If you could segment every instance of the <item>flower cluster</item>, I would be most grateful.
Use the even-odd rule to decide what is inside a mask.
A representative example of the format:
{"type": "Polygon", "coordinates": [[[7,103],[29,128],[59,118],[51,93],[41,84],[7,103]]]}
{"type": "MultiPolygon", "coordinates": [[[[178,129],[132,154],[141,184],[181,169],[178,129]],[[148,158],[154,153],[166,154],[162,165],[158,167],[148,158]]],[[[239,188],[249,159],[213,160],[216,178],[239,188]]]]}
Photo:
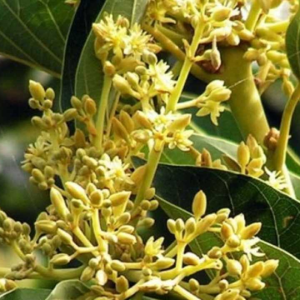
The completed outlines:
{"type": "Polygon", "coordinates": [[[239,215],[234,218],[229,218],[229,209],[222,209],[216,213],[205,215],[206,207],[206,195],[201,191],[196,194],[192,207],[193,215],[185,221],[181,219],[169,219],[167,223],[170,233],[174,235],[175,243],[166,249],[163,245],[164,238],[155,239],[151,237],[145,241],[138,233],[138,228],[153,225],[153,219],[147,217],[147,212],[157,209],[158,202],[152,199],[153,193],[148,193],[148,198],[141,202],[138,213],[135,212],[130,192],[124,191],[112,193],[107,189],[99,189],[91,183],[85,188],[73,182],[66,182],[64,192],[52,187],[50,193],[51,203],[47,213],[41,213],[35,224],[35,237],[30,240],[28,225],[13,221],[1,212],[0,233],[1,243],[12,245],[24,261],[6,274],[5,289],[14,285],[12,280],[17,280],[34,277],[39,273],[49,278],[59,276],[60,272],[78,277],[84,282],[88,282],[90,287],[89,299],[97,299],[102,296],[108,299],[128,299],[139,292],[165,294],[171,291],[183,296],[194,295],[200,298],[202,294],[211,295],[217,299],[227,299],[223,296],[233,292],[236,299],[251,296],[251,292],[261,290],[264,286],[263,278],[273,273],[277,267],[279,261],[269,260],[252,263],[252,256],[263,256],[256,244],[260,240],[254,236],[260,231],[261,223],[256,223],[246,226],[243,215],[239,215]],[[212,248],[205,254],[198,255],[187,250],[188,245],[196,238],[211,231],[218,235],[222,241],[220,245],[212,248]],[[209,284],[201,284],[193,278],[184,283],[184,279],[204,270],[215,270],[215,275],[209,284]],[[39,265],[36,258],[36,250],[41,250],[48,258],[48,266],[39,265]],[[81,261],[81,266],[75,269],[66,269],[59,271],[59,267],[67,265],[74,260],[81,261]],[[238,261],[231,257],[234,253],[245,253],[238,261]]]}
{"type": "MultiPolygon", "coordinates": [[[[95,53],[101,63],[104,79],[99,108],[91,97],[85,95],[80,99],[74,96],[71,100],[72,108],[58,114],[52,110],[55,95],[52,89],[45,90],[39,83],[30,81],[30,106],[42,115],[33,117],[32,123],[42,131],[36,142],[28,147],[22,168],[31,174],[30,181],[43,190],[49,190],[51,203],[38,217],[35,223],[35,232],[31,236],[29,226],[13,220],[0,211],[0,243],[10,245],[23,261],[5,274],[5,280],[0,280],[0,289],[7,290],[14,286],[13,280],[41,277],[60,280],[78,278],[90,288],[86,299],[98,299],[126,300],[139,293],[156,293],[160,295],[173,292],[186,299],[242,300],[251,297],[251,293],[264,288],[264,278],[276,271],[278,260],[260,260],[263,255],[259,250],[257,234],[262,226],[259,222],[247,226],[243,214],[230,218],[228,208],[206,215],[206,195],[201,191],[195,195],[190,217],[167,220],[167,227],[174,242],[166,249],[164,245],[164,238],[145,238],[142,232],[155,223],[153,212],[159,205],[152,183],[156,169],[165,148],[192,152],[191,114],[179,114],[177,110],[193,107],[198,109],[198,116],[209,116],[216,126],[220,115],[225,108],[222,103],[230,99],[231,92],[222,80],[213,80],[208,84],[204,93],[192,100],[178,103],[184,83],[193,63],[210,62],[215,72],[221,68],[221,58],[217,43],[237,46],[241,40],[250,41],[255,35],[241,20],[244,1],[197,1],[158,0],[150,2],[147,14],[150,24],[162,24],[167,23],[188,37],[184,43],[186,55],[178,81],[165,62],[157,57],[160,48],[146,32],[137,23],[131,26],[126,18],[119,16],[115,21],[111,15],[106,15],[99,23],[92,25],[95,36],[95,53]],[[193,253],[189,248],[192,241],[205,234],[219,237],[218,241],[203,253],[193,253]],[[207,285],[193,278],[198,272],[210,271],[213,275],[207,285]],[[135,168],[131,160],[132,156],[147,158],[145,165],[135,168]],[[41,264],[36,256],[41,251],[48,260],[41,264]],[[74,130],[70,130],[68,122],[76,121],[79,126],[74,130]],[[76,261],[78,267],[72,268],[70,264],[76,261]],[[261,261],[252,262],[255,256],[261,261]]],[[[261,146],[250,135],[246,144],[241,142],[237,152],[237,164],[242,173],[257,177],[262,176],[266,158],[261,146]]],[[[196,150],[196,165],[226,169],[220,160],[213,161],[209,152],[204,149],[201,153],[196,150]]],[[[270,183],[274,184],[277,175],[270,173],[270,183]]]]}
{"type": "Polygon", "coordinates": [[[220,113],[224,111],[225,107],[221,103],[229,100],[231,93],[230,89],[226,88],[223,81],[219,80],[215,80],[207,85],[205,92],[195,99],[185,102],[180,103],[177,105],[177,109],[182,109],[186,108],[195,107],[200,108],[196,115],[199,116],[205,116],[210,115],[211,120],[214,125],[218,125],[218,117],[220,117],[220,113]]]}
{"type": "Polygon", "coordinates": [[[223,1],[183,1],[171,0],[167,1],[157,0],[152,0],[148,7],[147,14],[148,18],[146,22],[154,26],[159,25],[168,25],[175,32],[180,34],[186,38],[185,45],[189,48],[188,40],[190,40],[191,36],[188,30],[186,30],[187,25],[193,27],[195,31],[201,25],[202,31],[198,41],[199,45],[208,46],[197,54],[193,61],[201,62],[204,67],[214,72],[218,71],[221,65],[221,59],[217,44],[218,43],[231,46],[237,46],[243,41],[251,41],[254,37],[253,33],[248,29],[245,23],[242,19],[245,1],[235,1],[231,2],[223,1]]]}

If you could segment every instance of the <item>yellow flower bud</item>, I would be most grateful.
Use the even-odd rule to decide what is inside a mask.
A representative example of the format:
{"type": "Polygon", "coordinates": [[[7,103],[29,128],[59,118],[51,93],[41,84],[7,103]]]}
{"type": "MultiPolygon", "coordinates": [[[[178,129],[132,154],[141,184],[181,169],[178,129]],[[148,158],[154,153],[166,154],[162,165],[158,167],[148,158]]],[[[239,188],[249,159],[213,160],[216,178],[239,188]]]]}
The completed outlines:
{"type": "Polygon", "coordinates": [[[236,235],[235,234],[231,235],[227,240],[226,243],[229,247],[234,248],[236,248],[240,246],[241,242],[240,238],[236,235]]]}
{"type": "Polygon", "coordinates": [[[176,230],[176,222],[172,219],[168,219],[167,224],[168,229],[170,232],[170,233],[174,234],[176,230]]]}
{"type": "Polygon", "coordinates": [[[188,252],[183,255],[183,260],[184,264],[188,265],[192,265],[195,266],[200,264],[201,262],[200,258],[195,254],[190,252],[188,252]]]}
{"type": "Polygon", "coordinates": [[[131,214],[128,212],[126,212],[122,214],[117,220],[118,224],[122,225],[126,224],[130,221],[131,217],[131,214]]]}
{"type": "Polygon", "coordinates": [[[265,172],[262,169],[264,163],[262,158],[256,158],[251,160],[247,167],[247,171],[250,176],[256,177],[260,177],[265,172]]]}
{"type": "Polygon", "coordinates": [[[257,262],[251,266],[250,267],[248,272],[248,276],[251,277],[259,277],[262,273],[264,270],[264,263],[262,261],[258,261],[260,262],[257,262]]]}
{"type": "Polygon", "coordinates": [[[144,218],[144,219],[138,222],[138,226],[146,228],[149,228],[153,226],[155,222],[156,221],[152,218],[144,218]]]}
{"type": "Polygon", "coordinates": [[[61,218],[65,220],[68,214],[70,214],[70,212],[66,205],[65,201],[63,197],[59,191],[54,188],[51,188],[50,193],[50,197],[52,204],[54,207],[57,213],[61,218]]]}
{"type": "Polygon", "coordinates": [[[221,290],[222,291],[227,290],[229,285],[228,281],[224,279],[219,282],[219,287],[221,290]]]}
{"type": "Polygon", "coordinates": [[[55,99],[55,93],[53,89],[52,88],[48,88],[46,91],[45,96],[46,98],[52,101],[55,99]]]}
{"type": "Polygon", "coordinates": [[[57,228],[56,222],[49,220],[41,220],[36,222],[35,221],[35,226],[37,230],[43,232],[43,233],[52,234],[56,232],[57,228]]]}
{"type": "Polygon", "coordinates": [[[131,245],[136,243],[137,241],[136,237],[131,234],[129,234],[125,232],[119,232],[117,235],[118,241],[123,244],[127,244],[131,245]]]}
{"type": "Polygon", "coordinates": [[[110,62],[108,61],[109,60],[105,61],[103,68],[104,73],[108,76],[111,77],[115,74],[116,70],[115,66],[110,62]]]}
{"type": "Polygon", "coordinates": [[[267,260],[264,264],[264,268],[261,274],[262,277],[267,277],[274,273],[277,268],[279,264],[279,260],[278,260],[270,259],[272,260],[267,260]]]}
{"type": "Polygon", "coordinates": [[[213,247],[208,253],[208,257],[214,259],[219,259],[221,258],[223,254],[219,247],[213,247]]]}
{"type": "Polygon", "coordinates": [[[69,108],[71,109],[66,110],[63,114],[64,121],[67,122],[68,122],[76,118],[77,114],[77,110],[74,108],[69,108]]]}
{"type": "Polygon", "coordinates": [[[193,200],[192,207],[192,211],[194,215],[196,220],[198,220],[205,214],[207,206],[207,199],[205,194],[201,189],[195,196],[193,200]]]}
{"type": "Polygon", "coordinates": [[[66,182],[66,188],[67,190],[73,198],[75,198],[79,199],[83,201],[83,203],[87,204],[90,202],[86,194],[84,189],[78,184],[74,182],[66,182]]]}
{"type": "MultiPolygon", "coordinates": [[[[155,195],[155,188],[153,187],[148,189],[147,190],[145,194],[145,199],[151,200],[155,195]]],[[[158,203],[156,200],[151,201],[154,203],[156,201],[158,203]]]]}
{"type": "Polygon", "coordinates": [[[249,61],[254,61],[258,59],[258,55],[259,55],[257,50],[255,49],[249,48],[251,49],[248,49],[245,53],[243,58],[249,61]]]}
{"type": "Polygon", "coordinates": [[[45,97],[45,91],[43,87],[40,83],[30,80],[29,85],[29,89],[30,93],[34,99],[41,101],[43,101],[45,97]]]}
{"type": "Polygon", "coordinates": [[[214,21],[219,22],[225,21],[226,20],[230,17],[232,10],[231,8],[220,6],[222,7],[217,7],[215,8],[211,17],[212,17],[214,21]]]}
{"type": "Polygon", "coordinates": [[[184,229],[185,228],[184,223],[182,219],[177,219],[175,222],[175,227],[177,232],[182,232],[184,229]]]}
{"type": "Polygon", "coordinates": [[[219,209],[221,210],[217,211],[217,216],[216,223],[221,223],[223,222],[229,217],[230,213],[230,209],[225,208],[223,209],[219,209]]]}
{"type": "Polygon", "coordinates": [[[103,194],[100,190],[96,190],[92,192],[89,197],[92,204],[93,205],[99,207],[97,206],[101,206],[102,201],[103,203],[104,198],[103,194]]]}
{"type": "Polygon", "coordinates": [[[114,88],[122,94],[127,95],[131,95],[133,91],[130,85],[126,79],[121,76],[117,74],[113,77],[113,82],[114,88]]]}
{"type": "Polygon", "coordinates": [[[258,222],[247,226],[243,231],[241,235],[242,239],[250,239],[256,235],[261,229],[262,225],[260,222],[258,222]]]}
{"type": "Polygon", "coordinates": [[[201,156],[202,162],[202,166],[207,167],[212,167],[212,158],[210,152],[205,149],[203,149],[201,156]]]}
{"type": "Polygon", "coordinates": [[[126,142],[128,139],[128,137],[129,133],[123,125],[118,119],[114,117],[112,120],[113,131],[116,136],[125,140],[126,142]]]}
{"type": "Polygon", "coordinates": [[[68,255],[64,253],[60,253],[55,255],[51,258],[50,263],[57,265],[65,265],[69,263],[71,259],[72,258],[68,255]]]}
{"type": "Polygon", "coordinates": [[[73,241],[73,239],[71,235],[65,231],[61,229],[58,229],[57,231],[57,235],[60,237],[61,241],[67,245],[71,244],[73,241]]]}
{"type": "Polygon", "coordinates": [[[195,232],[196,228],[196,222],[195,218],[192,217],[188,219],[185,224],[185,237],[187,237],[195,232]]]}
{"type": "Polygon", "coordinates": [[[240,292],[238,289],[230,289],[226,290],[226,291],[222,293],[220,298],[217,297],[216,300],[237,300],[239,296],[240,292]]]}
{"type": "Polygon", "coordinates": [[[199,288],[199,283],[195,278],[194,280],[193,278],[189,280],[189,286],[192,292],[197,292],[199,288]]]}
{"type": "Polygon", "coordinates": [[[242,271],[242,266],[239,261],[233,259],[229,259],[227,262],[227,270],[229,274],[233,276],[240,275],[241,275],[242,271]]]}
{"type": "Polygon", "coordinates": [[[155,268],[156,268],[160,270],[165,269],[167,269],[174,265],[175,261],[173,258],[163,257],[162,258],[158,258],[158,259],[155,263],[155,268]]]}
{"type": "Polygon", "coordinates": [[[127,202],[130,198],[131,192],[123,191],[111,195],[109,199],[110,199],[113,210],[114,215],[119,216],[125,211],[127,202]]]}
{"type": "Polygon", "coordinates": [[[95,115],[97,111],[97,107],[95,102],[92,98],[88,97],[86,97],[84,103],[84,108],[86,112],[89,116],[93,116],[95,115]]]}
{"type": "Polygon", "coordinates": [[[96,279],[98,284],[101,286],[105,285],[107,283],[108,277],[106,273],[107,272],[105,272],[102,270],[98,270],[96,274],[96,279]]]}
{"type": "Polygon", "coordinates": [[[80,280],[86,282],[84,281],[88,281],[92,279],[95,274],[95,270],[92,268],[88,266],[89,267],[86,267],[83,271],[81,275],[80,280]]]}
{"type": "Polygon", "coordinates": [[[119,230],[120,232],[124,232],[129,234],[134,232],[135,228],[133,226],[129,225],[125,225],[121,226],[119,230]]]}
{"type": "Polygon", "coordinates": [[[128,72],[127,74],[126,72],[126,78],[128,82],[131,86],[132,88],[137,89],[139,88],[139,80],[140,80],[138,75],[137,74],[132,72],[128,72]]]}
{"type": "Polygon", "coordinates": [[[196,230],[197,234],[200,234],[205,232],[215,223],[217,216],[216,214],[209,214],[200,220],[200,222],[198,222],[196,230]]]}
{"type": "Polygon", "coordinates": [[[122,272],[126,270],[126,267],[124,263],[118,260],[113,260],[113,262],[112,260],[110,264],[112,268],[112,269],[116,270],[114,271],[122,272]]]}
{"type": "Polygon", "coordinates": [[[142,111],[137,111],[134,115],[133,117],[139,125],[147,129],[152,129],[152,125],[148,118],[145,114],[146,113],[140,112],[142,111]]]}
{"type": "Polygon", "coordinates": [[[43,173],[38,169],[33,169],[31,173],[31,174],[36,181],[40,183],[44,181],[45,181],[45,177],[43,173]]]}
{"type": "Polygon", "coordinates": [[[185,114],[178,117],[168,126],[168,130],[172,132],[176,131],[177,130],[182,130],[190,124],[191,119],[191,115],[189,114],[185,114]]]}
{"type": "Polygon", "coordinates": [[[260,279],[256,278],[251,278],[247,280],[246,283],[247,288],[248,288],[253,291],[257,291],[261,290],[265,287],[265,283],[263,283],[260,279]]]}
{"type": "Polygon", "coordinates": [[[134,129],[134,123],[132,119],[128,113],[123,110],[120,113],[119,117],[121,122],[125,127],[130,134],[134,129]]]}
{"type": "Polygon", "coordinates": [[[129,288],[129,283],[127,279],[123,276],[119,276],[121,277],[117,278],[116,283],[116,288],[117,292],[122,293],[128,290],[129,288]]]}
{"type": "Polygon", "coordinates": [[[239,164],[241,168],[242,173],[244,174],[246,169],[246,167],[250,160],[250,151],[248,146],[243,142],[241,142],[237,150],[237,159],[239,164]]]}
{"type": "Polygon", "coordinates": [[[82,109],[82,104],[81,100],[74,96],[72,96],[71,101],[72,106],[78,110],[82,109]]]}
{"type": "Polygon", "coordinates": [[[132,132],[132,136],[135,141],[143,144],[147,143],[151,137],[151,132],[148,130],[136,130],[132,132]]]}

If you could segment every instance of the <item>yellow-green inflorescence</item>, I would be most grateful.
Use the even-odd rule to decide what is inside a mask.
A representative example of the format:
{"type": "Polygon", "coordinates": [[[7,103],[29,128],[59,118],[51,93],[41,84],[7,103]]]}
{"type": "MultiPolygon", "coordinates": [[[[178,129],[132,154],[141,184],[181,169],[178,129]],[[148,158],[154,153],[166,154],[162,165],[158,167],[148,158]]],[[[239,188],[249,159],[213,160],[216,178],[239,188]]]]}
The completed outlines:
{"type": "MultiPolygon", "coordinates": [[[[268,183],[281,190],[286,186],[281,174],[266,169],[267,158],[262,147],[252,135],[238,146],[236,158],[229,158],[224,162],[218,158],[214,160],[208,151],[194,149],[191,137],[194,133],[190,126],[191,118],[183,109],[197,107],[197,117],[209,116],[215,126],[231,95],[231,90],[222,79],[211,80],[202,94],[184,103],[179,100],[189,72],[199,74],[200,64],[212,76],[223,68],[219,49],[247,43],[251,45],[245,53],[245,58],[259,62],[260,89],[264,89],[270,80],[282,76],[287,94],[291,88],[286,58],[278,60],[287,24],[269,16],[269,1],[254,1],[247,18],[243,18],[247,1],[171,1],[152,0],[149,4],[144,24],[130,24],[126,18],[107,15],[93,26],[95,37],[95,52],[103,71],[103,85],[99,105],[86,94],[80,99],[74,96],[71,100],[72,107],[59,114],[52,110],[55,94],[51,88],[45,89],[37,82],[30,81],[30,107],[39,111],[41,116],[32,117],[32,123],[42,131],[34,144],[29,145],[22,168],[31,174],[30,181],[43,190],[49,190],[51,203],[36,219],[34,234],[30,234],[30,227],[13,220],[0,211],[0,243],[10,245],[23,262],[11,269],[0,269],[0,290],[12,289],[18,280],[29,278],[44,278],[62,280],[78,278],[91,289],[84,299],[128,299],[137,294],[150,293],[164,294],[175,293],[186,299],[242,300],[251,297],[251,293],[265,288],[264,278],[276,271],[279,261],[262,259],[256,236],[261,227],[261,223],[247,225],[243,215],[231,216],[227,208],[206,215],[206,195],[200,190],[194,197],[191,217],[187,219],[168,220],[167,227],[175,242],[166,247],[163,237],[145,239],[142,235],[143,229],[151,227],[155,221],[155,210],[159,206],[152,183],[162,152],[167,148],[180,150],[195,156],[195,165],[223,169],[229,169],[254,177],[269,175],[268,183]],[[188,245],[198,237],[211,232],[218,236],[221,242],[202,254],[191,252],[188,245]],[[175,65],[172,70],[165,61],[159,59],[157,54],[162,48],[167,48],[175,57],[184,56],[181,71],[175,65]],[[204,284],[194,278],[197,273],[206,271],[210,274],[210,282],[204,284]],[[137,168],[132,165],[132,156],[138,156],[147,160],[146,164],[137,168]],[[43,264],[36,258],[39,251],[47,257],[47,263],[43,264]],[[68,123],[75,121],[78,126],[73,133],[68,123]],[[67,265],[76,260],[79,267],[74,268],[67,265]],[[271,33],[275,30],[277,39],[272,40],[271,33]],[[154,37],[140,28],[154,33],[154,37]],[[265,23],[269,29],[260,29],[265,23]],[[267,44],[262,52],[260,45],[267,44]]],[[[265,146],[269,149],[276,148],[278,133],[274,128],[265,139],[265,146]]],[[[283,1],[273,1],[273,7],[283,1]]],[[[296,4],[290,0],[292,11],[296,4]]]]}

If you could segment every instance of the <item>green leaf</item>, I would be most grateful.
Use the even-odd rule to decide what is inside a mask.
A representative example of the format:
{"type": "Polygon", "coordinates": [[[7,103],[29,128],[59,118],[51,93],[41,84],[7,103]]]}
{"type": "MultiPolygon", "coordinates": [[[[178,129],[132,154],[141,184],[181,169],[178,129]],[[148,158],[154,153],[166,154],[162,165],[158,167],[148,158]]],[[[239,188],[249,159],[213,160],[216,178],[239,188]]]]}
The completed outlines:
{"type": "MultiPolygon", "coordinates": [[[[201,152],[205,149],[211,153],[213,160],[220,159],[225,155],[229,157],[234,160],[236,160],[236,156],[237,150],[238,145],[230,141],[219,138],[212,137],[199,134],[194,134],[191,138],[194,148],[201,152]]],[[[195,166],[195,158],[188,152],[184,152],[178,149],[171,150],[166,148],[163,153],[161,158],[161,162],[170,164],[175,165],[186,165],[195,166]]],[[[298,171],[298,167],[297,161],[295,156],[288,155],[288,164],[289,168],[291,178],[295,193],[298,199],[300,199],[300,179],[299,172],[295,173],[295,170],[298,171]]]]}
{"type": "Polygon", "coordinates": [[[287,155],[287,159],[286,163],[289,170],[290,171],[296,174],[300,175],[300,160],[297,154],[290,148],[288,148],[287,155]]]}
{"type": "MultiPolygon", "coordinates": [[[[85,94],[87,94],[91,97],[97,101],[100,97],[102,87],[103,75],[100,61],[96,57],[94,53],[94,36],[92,31],[88,37],[83,49],[76,72],[75,93],[77,97],[81,97],[85,94]]],[[[147,0],[111,0],[106,2],[104,6],[98,16],[95,22],[99,22],[103,16],[103,13],[106,12],[111,14],[115,17],[119,15],[122,15],[126,17],[130,20],[132,24],[139,21],[143,15],[145,9],[148,2],[147,0]]]]}
{"type": "Polygon", "coordinates": [[[25,289],[17,289],[6,293],[2,295],[0,295],[0,299],[3,300],[45,300],[48,295],[50,294],[51,290],[43,289],[29,289],[23,288],[25,289]]]}
{"type": "MultiPolygon", "coordinates": [[[[266,242],[262,241],[258,244],[261,249],[261,252],[265,253],[265,259],[280,259],[279,266],[273,275],[265,279],[266,284],[266,288],[259,292],[253,295],[259,299],[268,300],[299,300],[299,293],[298,289],[300,284],[300,261],[288,253],[266,242]]],[[[206,253],[214,246],[221,245],[220,240],[214,233],[207,233],[202,235],[190,244],[192,251],[200,256],[204,253],[206,253]]],[[[180,218],[187,219],[192,215],[188,211],[172,204],[173,198],[166,197],[165,199],[158,198],[160,205],[169,217],[175,219],[180,218]]],[[[191,207],[192,202],[184,198],[181,200],[191,207]]]]}
{"type": "Polygon", "coordinates": [[[214,212],[219,209],[226,207],[231,209],[233,216],[243,212],[248,222],[262,222],[264,225],[260,233],[260,237],[274,245],[279,246],[297,257],[300,257],[300,202],[272,188],[261,180],[231,172],[212,169],[183,166],[159,165],[155,177],[153,184],[159,197],[166,199],[185,210],[190,210],[192,200],[195,194],[201,189],[206,193],[208,200],[208,213],[214,212]]]}
{"type": "Polygon", "coordinates": [[[61,85],[61,89],[60,102],[62,110],[64,110],[70,107],[70,100],[73,95],[75,95],[75,76],[77,67],[83,47],[91,30],[92,23],[94,22],[105,1],[97,1],[81,0],[79,7],[78,7],[68,34],[63,64],[62,76],[61,85]]]}
{"type": "Polygon", "coordinates": [[[67,32],[73,15],[74,9],[68,5],[65,4],[63,0],[0,0],[0,54],[9,58],[27,65],[41,69],[57,77],[61,77],[61,69],[67,32]]]}
{"type": "Polygon", "coordinates": [[[67,300],[75,300],[89,291],[89,288],[84,285],[83,283],[78,280],[66,280],[68,281],[63,281],[57,284],[53,291],[51,293],[45,300],[56,300],[60,299],[67,300]]]}
{"type": "Polygon", "coordinates": [[[300,79],[300,11],[299,9],[296,15],[295,15],[288,28],[286,35],[286,50],[290,65],[295,76],[299,79],[300,79]]]}

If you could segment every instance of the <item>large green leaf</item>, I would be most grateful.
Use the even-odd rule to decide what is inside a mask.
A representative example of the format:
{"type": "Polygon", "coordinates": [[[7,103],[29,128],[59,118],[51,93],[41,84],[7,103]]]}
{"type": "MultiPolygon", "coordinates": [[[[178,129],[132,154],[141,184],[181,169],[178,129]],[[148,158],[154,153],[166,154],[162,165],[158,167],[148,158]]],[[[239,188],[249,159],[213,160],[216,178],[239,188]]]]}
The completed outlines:
{"type": "Polygon", "coordinates": [[[300,11],[299,9],[297,13],[295,16],[289,26],[286,36],[286,49],[288,58],[293,72],[298,79],[300,79],[300,11]]]}
{"type": "MultiPolygon", "coordinates": [[[[238,145],[230,141],[219,138],[209,136],[205,136],[201,134],[194,134],[191,138],[194,148],[201,152],[205,149],[211,153],[213,160],[222,159],[224,155],[231,158],[231,159],[236,160],[236,156],[237,150],[238,145]]],[[[178,149],[171,150],[166,148],[163,153],[161,158],[161,162],[170,164],[175,165],[186,165],[195,166],[195,158],[188,152],[184,152],[178,149]]],[[[294,170],[290,174],[292,182],[295,192],[297,198],[300,199],[300,179],[299,172],[295,173],[295,170],[298,171],[298,166],[296,158],[292,156],[289,156],[289,162],[290,170],[294,170]]],[[[222,162],[226,164],[225,160],[222,162]]]]}
{"type": "MultiPolygon", "coordinates": [[[[279,259],[280,261],[279,266],[276,273],[266,279],[266,288],[254,295],[259,299],[266,300],[299,300],[300,298],[298,289],[300,284],[300,261],[288,253],[274,246],[263,241],[259,243],[262,252],[265,253],[265,259],[279,259]]],[[[206,253],[214,246],[220,245],[220,239],[215,234],[207,233],[198,238],[192,243],[190,245],[192,251],[200,256],[204,253],[206,253]]],[[[190,209],[186,210],[171,203],[174,199],[166,197],[165,199],[158,198],[160,205],[169,217],[174,219],[181,218],[186,219],[192,215],[189,213],[190,209]]],[[[191,206],[192,201],[189,201],[184,197],[181,202],[185,201],[185,206],[191,206]]]]}
{"type": "Polygon", "coordinates": [[[75,76],[78,62],[84,45],[90,32],[92,23],[94,22],[99,12],[104,4],[105,0],[95,1],[85,0],[81,0],[79,7],[78,7],[68,34],[67,42],[64,57],[62,74],[61,87],[60,103],[63,110],[70,107],[70,100],[73,95],[75,95],[75,76]]]}
{"type": "Polygon", "coordinates": [[[66,280],[68,281],[63,281],[57,284],[53,291],[51,293],[45,300],[57,300],[61,299],[66,300],[75,300],[89,291],[88,287],[86,287],[83,283],[78,280],[66,280]]]}
{"type": "Polygon", "coordinates": [[[291,198],[285,194],[274,189],[267,184],[260,180],[231,172],[212,169],[184,166],[160,165],[157,170],[153,184],[159,197],[169,200],[175,205],[187,210],[190,210],[190,204],[195,194],[201,189],[207,194],[208,200],[208,212],[214,212],[219,209],[226,207],[231,209],[233,215],[244,213],[249,222],[262,222],[264,226],[260,233],[261,238],[269,242],[286,250],[296,256],[300,258],[300,202],[291,198]]]}
{"type": "Polygon", "coordinates": [[[4,294],[0,296],[0,299],[3,300],[45,300],[49,294],[50,294],[51,290],[43,289],[29,289],[23,288],[25,289],[17,289],[10,292],[4,294]]]}
{"type": "MultiPolygon", "coordinates": [[[[103,75],[100,61],[95,57],[94,50],[94,36],[91,31],[83,48],[77,69],[76,76],[75,88],[76,96],[80,97],[87,94],[97,101],[100,97],[102,87],[103,75]]],[[[143,15],[146,6],[148,2],[147,0],[111,0],[106,2],[98,16],[96,20],[98,22],[103,17],[103,13],[106,12],[111,14],[114,16],[122,15],[126,17],[130,20],[132,24],[139,21],[143,15]]]]}
{"type": "Polygon", "coordinates": [[[0,54],[12,59],[30,66],[39,68],[60,78],[66,36],[69,28],[74,10],[73,8],[65,4],[63,0],[0,0],[0,54]]]}

